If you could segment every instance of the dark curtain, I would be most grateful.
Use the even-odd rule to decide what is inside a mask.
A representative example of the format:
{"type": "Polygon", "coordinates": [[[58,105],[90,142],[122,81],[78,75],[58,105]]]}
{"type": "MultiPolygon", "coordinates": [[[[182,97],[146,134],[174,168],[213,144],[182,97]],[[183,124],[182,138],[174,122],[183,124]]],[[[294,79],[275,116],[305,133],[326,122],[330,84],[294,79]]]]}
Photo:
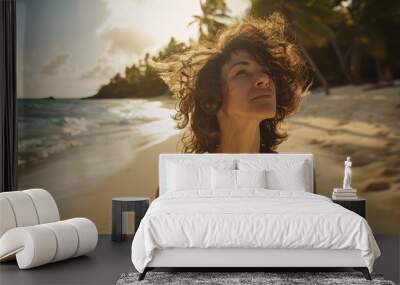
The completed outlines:
{"type": "Polygon", "coordinates": [[[0,191],[17,191],[17,179],[16,175],[17,169],[17,137],[16,114],[16,4],[15,0],[0,0],[0,133],[1,137],[0,142],[0,191]]]}

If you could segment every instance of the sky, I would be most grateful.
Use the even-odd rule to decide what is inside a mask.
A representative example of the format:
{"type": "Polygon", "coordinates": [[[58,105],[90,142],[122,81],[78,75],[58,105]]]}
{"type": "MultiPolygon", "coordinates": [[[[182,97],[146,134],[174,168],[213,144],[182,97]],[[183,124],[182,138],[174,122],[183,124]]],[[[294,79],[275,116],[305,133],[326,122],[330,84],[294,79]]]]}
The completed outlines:
{"type": "MultiPolygon", "coordinates": [[[[195,25],[187,26],[193,19],[193,15],[201,15],[199,0],[17,0],[17,98],[42,98],[52,96],[56,98],[80,98],[94,95],[102,84],[106,84],[113,75],[119,72],[123,75],[126,67],[138,62],[148,52],[153,55],[157,54],[160,49],[166,46],[172,36],[178,40],[188,43],[190,38],[197,39],[198,27],[195,25]]],[[[242,17],[249,4],[250,0],[225,0],[230,11],[229,15],[236,19],[242,17]]]]}

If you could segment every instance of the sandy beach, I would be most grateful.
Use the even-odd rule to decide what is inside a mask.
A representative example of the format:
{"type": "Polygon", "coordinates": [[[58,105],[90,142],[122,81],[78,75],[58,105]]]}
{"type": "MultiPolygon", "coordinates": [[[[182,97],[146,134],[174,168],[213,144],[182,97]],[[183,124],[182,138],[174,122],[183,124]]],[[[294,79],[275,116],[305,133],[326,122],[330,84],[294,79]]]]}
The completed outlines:
{"type": "Polygon", "coordinates": [[[334,187],[342,187],[346,156],[350,156],[352,161],[352,187],[358,189],[358,196],[367,199],[366,207],[367,219],[374,233],[396,234],[400,233],[400,103],[400,88],[371,89],[369,85],[349,86],[333,88],[330,96],[319,93],[312,93],[303,104],[301,111],[288,118],[286,125],[289,136],[288,140],[281,144],[279,148],[279,153],[313,153],[316,172],[317,193],[330,197],[334,187]]]}
{"type": "MultiPolygon", "coordinates": [[[[331,196],[332,189],[342,185],[345,156],[351,156],[353,163],[352,187],[358,189],[358,196],[367,198],[367,219],[374,233],[400,233],[400,143],[400,87],[367,90],[369,85],[333,88],[329,96],[316,92],[306,98],[300,111],[288,118],[285,124],[289,138],[277,148],[279,153],[314,153],[317,194],[331,196]]],[[[177,144],[180,137],[179,133],[161,142],[148,145],[144,140],[142,149],[130,147],[129,141],[139,139],[132,136],[124,139],[124,148],[120,143],[101,149],[110,150],[109,159],[120,166],[113,167],[113,171],[106,172],[106,165],[97,179],[80,179],[79,172],[82,176],[87,170],[94,171],[100,166],[90,168],[90,163],[96,164],[95,158],[90,161],[89,157],[95,155],[93,151],[79,152],[80,159],[64,159],[64,167],[57,170],[49,164],[40,172],[31,172],[21,178],[23,188],[47,187],[47,183],[41,183],[45,174],[56,185],[57,179],[64,185],[71,181],[74,190],[67,195],[55,195],[63,219],[80,216],[89,218],[96,223],[99,233],[111,233],[111,198],[118,196],[145,196],[154,199],[158,183],[158,157],[160,153],[181,152],[177,144]],[[87,157],[87,164],[82,164],[82,157],[87,157]]],[[[174,109],[174,103],[171,98],[161,97],[153,100],[162,100],[164,107],[174,109]]]]}
{"type": "MultiPolygon", "coordinates": [[[[163,142],[153,146],[138,153],[124,169],[106,178],[102,183],[77,197],[72,197],[60,200],[60,212],[63,213],[63,218],[70,218],[77,215],[89,217],[96,223],[99,233],[111,233],[111,202],[113,197],[126,196],[134,196],[154,198],[158,184],[158,157],[159,153],[170,152],[178,152],[175,147],[178,139],[178,134],[163,142]]],[[[128,227],[129,232],[132,229],[128,227]]],[[[133,218],[129,217],[129,221],[133,218]]]]}

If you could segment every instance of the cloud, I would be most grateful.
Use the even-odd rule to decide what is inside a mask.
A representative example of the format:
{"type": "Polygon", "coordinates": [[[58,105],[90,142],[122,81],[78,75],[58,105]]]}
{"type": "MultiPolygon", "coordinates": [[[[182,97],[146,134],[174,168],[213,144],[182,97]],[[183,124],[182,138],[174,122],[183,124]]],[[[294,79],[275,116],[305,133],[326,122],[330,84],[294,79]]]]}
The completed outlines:
{"type": "Polygon", "coordinates": [[[127,65],[131,64],[137,59],[141,57],[149,46],[153,46],[154,42],[149,35],[135,27],[134,14],[135,9],[140,2],[136,2],[131,0],[102,0],[107,13],[105,20],[97,30],[96,35],[104,44],[104,49],[94,65],[79,75],[79,80],[107,80],[118,72],[122,73],[127,65]]]}
{"type": "Polygon", "coordinates": [[[67,66],[70,64],[70,60],[72,56],[71,53],[67,52],[62,52],[57,55],[53,58],[47,63],[43,65],[40,69],[40,74],[50,75],[52,76],[57,74],[62,68],[67,66]]]}
{"type": "Polygon", "coordinates": [[[106,20],[104,22],[97,31],[97,36],[106,43],[106,51],[109,55],[113,55],[117,54],[131,57],[134,55],[141,56],[147,47],[154,45],[155,41],[145,32],[137,26],[136,11],[138,11],[138,5],[141,5],[141,1],[137,0],[136,1],[128,0],[102,0],[103,3],[107,12],[106,20]]]}
{"type": "Polygon", "coordinates": [[[108,78],[115,72],[111,72],[110,68],[104,66],[98,65],[96,65],[91,69],[85,72],[80,75],[79,79],[85,80],[90,79],[103,79],[108,78]]]}
{"type": "Polygon", "coordinates": [[[86,71],[82,73],[79,77],[79,79],[83,80],[102,79],[107,79],[111,77],[116,72],[115,68],[111,65],[105,57],[102,57],[98,58],[96,63],[93,67],[86,71]]]}
{"type": "Polygon", "coordinates": [[[106,41],[107,45],[107,51],[111,54],[122,53],[129,56],[136,55],[141,55],[146,48],[154,44],[153,40],[145,34],[139,31],[132,27],[128,26],[121,26],[113,24],[108,24],[110,25],[104,26],[99,32],[99,37],[106,41]]]}

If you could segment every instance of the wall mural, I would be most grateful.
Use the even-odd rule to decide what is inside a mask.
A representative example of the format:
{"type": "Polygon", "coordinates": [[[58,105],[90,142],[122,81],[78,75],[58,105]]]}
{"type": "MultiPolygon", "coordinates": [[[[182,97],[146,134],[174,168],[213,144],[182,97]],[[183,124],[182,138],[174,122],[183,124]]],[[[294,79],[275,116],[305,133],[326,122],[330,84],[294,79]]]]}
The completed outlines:
{"type": "MultiPolygon", "coordinates": [[[[177,99],[171,85],[152,68],[151,62],[160,61],[189,50],[202,40],[215,40],[218,31],[238,23],[248,14],[260,19],[277,9],[271,4],[261,6],[245,0],[184,1],[86,0],[55,1],[51,0],[17,0],[17,51],[18,185],[18,189],[41,188],[48,190],[56,200],[62,219],[83,216],[95,222],[100,233],[111,233],[111,198],[122,196],[143,196],[155,199],[158,183],[158,154],[183,151],[182,137],[185,130],[177,128],[175,119],[177,99]]],[[[400,147],[399,143],[400,119],[400,90],[399,85],[400,63],[394,60],[396,47],[400,46],[398,38],[387,27],[396,24],[390,15],[377,19],[374,32],[380,34],[378,46],[357,40],[375,36],[355,30],[342,17],[352,17],[352,21],[366,25],[366,21],[347,1],[339,2],[327,12],[324,1],[311,1],[316,9],[307,10],[300,2],[283,4],[297,6],[286,10],[304,9],[306,19],[289,17],[294,20],[292,28],[305,52],[304,57],[309,67],[314,67],[312,89],[302,102],[299,110],[286,118],[280,127],[289,135],[275,150],[279,153],[314,153],[317,194],[331,196],[333,188],[343,186],[344,162],[349,155],[352,162],[351,186],[357,189],[357,195],[367,199],[367,219],[374,233],[400,233],[400,147]],[[326,28],[322,31],[306,23],[317,21],[326,28]],[[336,40],[334,47],[331,40],[334,33],[336,40]],[[316,12],[324,10],[330,17],[316,12]]],[[[362,8],[371,11],[386,8],[373,6],[385,4],[372,3],[362,8]]]]}

